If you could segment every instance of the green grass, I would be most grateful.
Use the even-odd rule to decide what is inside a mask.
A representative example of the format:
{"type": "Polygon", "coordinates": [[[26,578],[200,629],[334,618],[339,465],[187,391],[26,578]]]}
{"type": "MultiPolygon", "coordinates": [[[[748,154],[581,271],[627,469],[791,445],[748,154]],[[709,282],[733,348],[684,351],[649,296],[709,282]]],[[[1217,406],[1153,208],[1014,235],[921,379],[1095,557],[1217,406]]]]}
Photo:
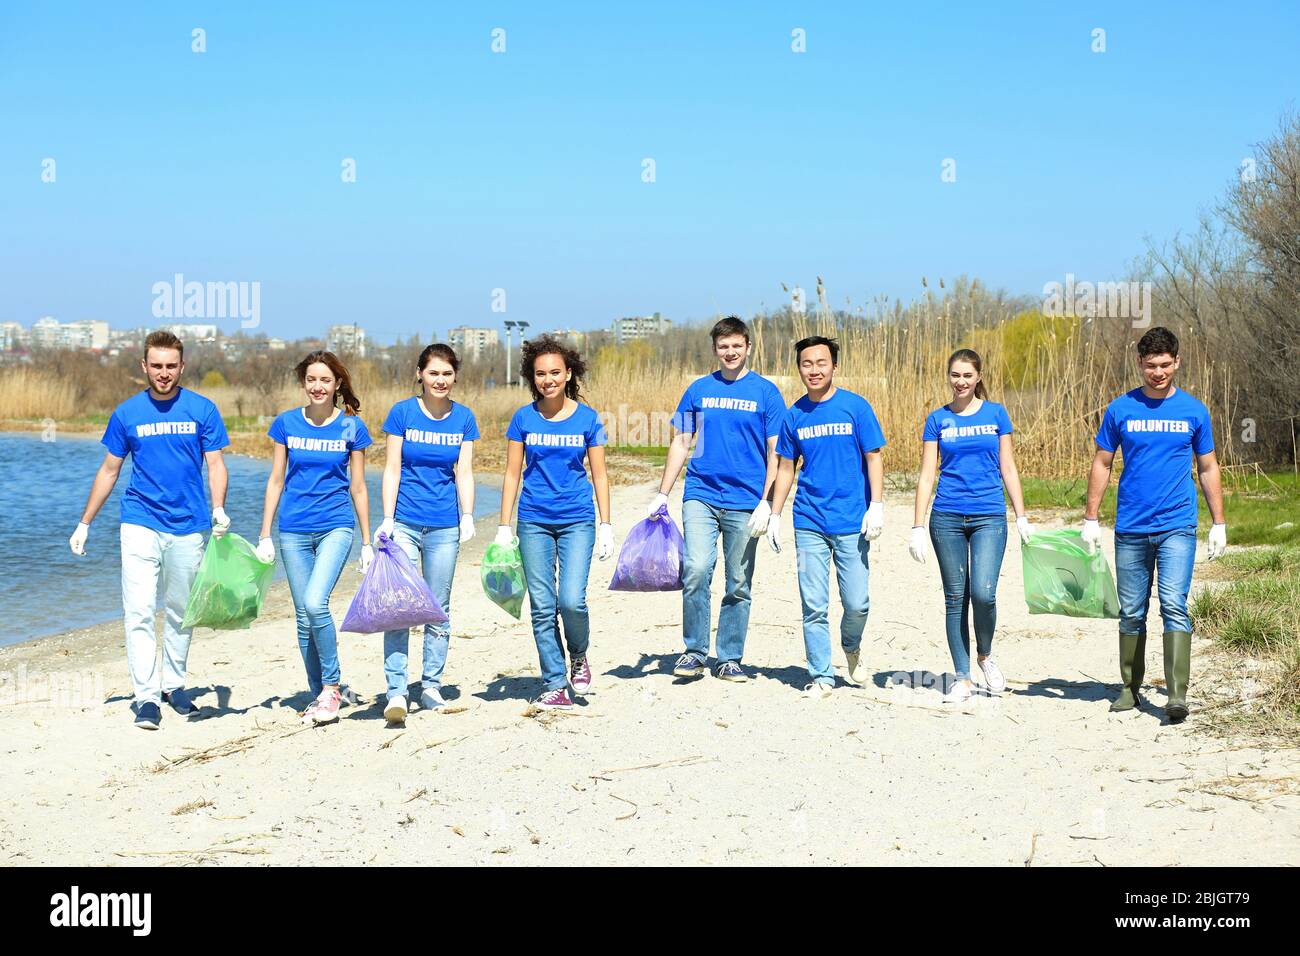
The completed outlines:
{"type": "Polygon", "coordinates": [[[616,454],[633,456],[643,458],[655,466],[662,467],[667,463],[668,446],[642,446],[620,445],[609,445],[606,450],[616,454]]]}
{"type": "MultiPolygon", "coordinates": [[[[1293,472],[1275,472],[1246,479],[1225,481],[1225,517],[1229,530],[1229,545],[1286,545],[1300,543],[1300,483],[1293,472]]],[[[1086,478],[1053,480],[1022,478],[1022,486],[1027,509],[1064,509],[1078,513],[1075,517],[1081,518],[1086,496],[1086,478]]],[[[1104,523],[1113,523],[1117,481],[1112,480],[1103,499],[1099,515],[1104,523]]],[[[1207,534],[1212,520],[1198,489],[1199,527],[1202,538],[1207,534]]]]}
{"type": "Polygon", "coordinates": [[[271,423],[265,416],[249,415],[233,415],[222,417],[228,432],[245,432],[256,431],[265,432],[271,423]]]}
{"type": "Polygon", "coordinates": [[[1228,579],[1201,591],[1191,602],[1190,610],[1198,632],[1213,638],[1225,651],[1271,664],[1263,694],[1236,715],[1221,711],[1223,726],[1230,731],[1236,728],[1295,736],[1300,728],[1300,594],[1300,545],[1229,552],[1214,564],[1215,577],[1228,579]]]}

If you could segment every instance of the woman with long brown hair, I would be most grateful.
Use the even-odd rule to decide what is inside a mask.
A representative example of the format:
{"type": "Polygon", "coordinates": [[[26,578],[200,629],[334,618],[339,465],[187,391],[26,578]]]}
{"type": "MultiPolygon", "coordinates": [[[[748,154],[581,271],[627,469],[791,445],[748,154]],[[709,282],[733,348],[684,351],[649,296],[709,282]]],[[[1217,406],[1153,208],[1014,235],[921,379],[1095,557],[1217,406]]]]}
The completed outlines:
{"type": "Polygon", "coordinates": [[[938,472],[938,488],[930,518],[929,538],[938,560],[946,603],[946,635],[956,675],[943,701],[956,704],[973,696],[970,674],[969,635],[973,618],[978,660],[988,692],[999,693],[1006,688],[1005,679],[990,655],[996,622],[996,587],[1007,541],[1006,492],[1015,511],[1017,531],[1024,542],[1034,530],[1026,515],[1020,481],[1012,447],[1012,424],[1004,406],[987,400],[981,357],[972,349],[959,349],[950,356],[947,367],[952,400],[926,417],[920,472],[917,485],[910,552],[915,560],[924,564],[927,549],[925,515],[938,472]]]}
{"type": "MultiPolygon", "coordinates": [[[[360,403],[352,389],[348,371],[331,351],[310,352],[295,368],[295,373],[306,394],[307,404],[281,413],[267,432],[275,443],[272,468],[266,487],[258,556],[267,563],[274,559],[275,547],[270,534],[278,507],[280,550],[295,607],[299,644],[314,700],[302,714],[304,722],[320,724],[337,721],[340,702],[340,676],[336,627],[329,608],[329,599],[354,541],[354,511],[360,522],[363,543],[369,539],[368,495],[365,480],[365,448],[373,442],[358,414],[360,403]]],[[[360,569],[364,573],[374,556],[371,546],[362,545],[360,569]]]]}

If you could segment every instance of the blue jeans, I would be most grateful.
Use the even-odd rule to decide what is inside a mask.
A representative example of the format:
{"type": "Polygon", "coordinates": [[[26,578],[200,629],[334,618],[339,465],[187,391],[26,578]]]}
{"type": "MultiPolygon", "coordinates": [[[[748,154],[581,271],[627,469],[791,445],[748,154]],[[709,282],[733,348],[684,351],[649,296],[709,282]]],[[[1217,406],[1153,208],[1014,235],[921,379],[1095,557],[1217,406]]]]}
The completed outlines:
{"type": "Polygon", "coordinates": [[[1190,527],[1149,534],[1115,533],[1116,586],[1120,605],[1119,633],[1144,636],[1154,568],[1157,575],[1157,594],[1165,631],[1192,632],[1192,623],[1186,606],[1192,578],[1196,543],[1196,528],[1190,527]]]}
{"type": "Polygon", "coordinates": [[[833,557],[843,612],[840,625],[841,645],[846,652],[859,650],[869,610],[868,582],[869,572],[868,554],[870,545],[866,537],[858,533],[830,535],[813,530],[796,528],[795,533],[799,585],[802,608],[803,633],[809,673],[814,681],[833,685],[835,680],[831,662],[831,648],[828,624],[829,596],[829,565],[833,557]]]}
{"type": "Polygon", "coordinates": [[[722,535],[724,562],[725,591],[719,614],[717,632],[717,660],[739,662],[743,655],[751,604],[751,586],[755,568],[758,539],[751,538],[747,523],[753,512],[719,508],[693,498],[683,503],[683,522],[685,545],[683,576],[683,633],[686,650],[707,657],[709,652],[711,611],[710,587],[715,568],[718,536],[722,535]]]}
{"type": "MultiPolygon", "coordinates": [[[[412,526],[397,520],[394,526],[394,540],[414,564],[421,565],[424,579],[450,619],[450,597],[454,572],[459,552],[459,526],[437,528],[412,526]]],[[[409,628],[385,632],[383,645],[385,674],[388,697],[405,696],[408,689],[408,655],[410,632],[409,628]]],[[[449,621],[424,625],[422,689],[440,689],[448,651],[450,625],[449,621]]]]}
{"type": "Polygon", "coordinates": [[[564,644],[572,656],[586,655],[589,642],[589,619],[586,601],[586,590],[595,540],[595,524],[589,521],[561,524],[531,522],[519,520],[517,526],[522,563],[528,590],[534,639],[537,647],[545,691],[567,687],[568,681],[564,644]],[[558,619],[563,619],[564,643],[561,642],[558,619]]]}
{"type": "Polygon", "coordinates": [[[354,531],[349,526],[322,532],[279,532],[279,547],[295,608],[299,644],[312,694],[319,695],[324,685],[336,685],[341,681],[337,645],[337,633],[328,602],[352,546],[354,531]]]}
{"type": "Polygon", "coordinates": [[[950,512],[932,511],[930,523],[930,536],[938,561],[944,593],[946,612],[946,635],[957,680],[967,680],[970,676],[969,640],[971,609],[973,613],[977,652],[981,657],[990,655],[996,620],[996,588],[1007,542],[1007,519],[1005,514],[983,515],[963,515],[950,512]]]}

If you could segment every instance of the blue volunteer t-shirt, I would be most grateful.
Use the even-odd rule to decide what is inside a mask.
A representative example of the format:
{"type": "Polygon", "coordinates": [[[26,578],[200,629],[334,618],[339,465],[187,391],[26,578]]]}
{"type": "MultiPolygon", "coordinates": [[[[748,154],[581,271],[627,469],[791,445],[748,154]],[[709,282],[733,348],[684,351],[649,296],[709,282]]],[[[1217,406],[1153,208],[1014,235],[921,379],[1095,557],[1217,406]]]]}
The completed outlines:
{"type": "Polygon", "coordinates": [[[1191,471],[1194,456],[1215,450],[1209,413],[1205,405],[1181,390],[1162,400],[1148,398],[1139,387],[1110,402],[1095,440],[1099,448],[1110,452],[1121,451],[1123,467],[1119,482],[1115,531],[1119,533],[1153,533],[1182,528],[1195,528],[1197,521],[1196,487],[1191,471]]]}
{"type": "Polygon", "coordinates": [[[444,528],[457,526],[461,517],[457,494],[455,469],[463,443],[478,440],[480,436],[475,417],[469,408],[453,401],[449,412],[441,420],[430,417],[419,396],[401,401],[393,406],[383,426],[386,433],[403,439],[400,478],[395,516],[398,520],[416,527],[444,528]]]}
{"type": "Polygon", "coordinates": [[[786,407],[779,390],[771,381],[751,371],[730,382],[718,371],[694,381],[687,389],[677,407],[672,423],[678,431],[697,434],[687,470],[683,500],[698,500],[722,509],[751,510],[756,507],[763,493],[767,470],[767,440],[778,435],[786,407]]]}
{"type": "Polygon", "coordinates": [[[284,487],[279,508],[279,529],[283,532],[300,533],[321,532],[343,527],[354,527],[354,511],[350,496],[349,463],[351,451],[367,448],[373,442],[364,423],[358,416],[341,412],[329,423],[317,427],[307,419],[302,408],[298,407],[282,413],[274,420],[268,431],[269,437],[286,448],[287,463],[284,487]]]}
{"type": "Polygon", "coordinates": [[[938,442],[939,479],[933,510],[964,515],[988,515],[1005,514],[1006,510],[1000,466],[1000,436],[1013,433],[1012,423],[1003,405],[984,400],[972,414],[959,415],[944,407],[934,410],[925,420],[922,440],[938,442]]]}
{"type": "Polygon", "coordinates": [[[224,448],[230,443],[221,417],[215,405],[208,399],[179,387],[176,396],[163,402],[153,398],[147,389],[119,405],[112,415],[101,442],[113,456],[132,459],[131,477],[120,503],[120,522],[144,526],[163,533],[184,534],[207,531],[211,526],[203,475],[204,453],[224,448]]]}
{"type": "Polygon", "coordinates": [[[885,446],[886,441],[874,411],[866,399],[843,388],[837,388],[830,398],[816,403],[806,395],[797,400],[786,413],[777,446],[778,455],[794,460],[803,459],[795,495],[793,526],[797,529],[815,530],[830,535],[859,533],[870,498],[870,487],[864,454],[885,446]]]}
{"type": "Polygon", "coordinates": [[[548,421],[538,412],[535,403],[519,408],[512,417],[507,430],[507,438],[524,444],[525,464],[517,516],[524,521],[560,524],[594,520],[593,487],[588,477],[584,462],[587,448],[606,444],[606,432],[593,408],[580,403],[572,414],[564,421],[548,421]]]}

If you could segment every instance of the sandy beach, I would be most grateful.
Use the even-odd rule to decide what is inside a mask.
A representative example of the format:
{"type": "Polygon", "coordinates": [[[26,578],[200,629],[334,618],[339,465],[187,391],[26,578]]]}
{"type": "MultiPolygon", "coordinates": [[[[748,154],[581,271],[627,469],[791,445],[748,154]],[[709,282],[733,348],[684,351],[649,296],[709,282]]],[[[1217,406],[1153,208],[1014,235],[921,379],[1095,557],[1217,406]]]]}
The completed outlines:
{"type": "MultiPolygon", "coordinates": [[[[541,688],[527,614],[518,623],[488,601],[479,585],[478,560],[496,522],[488,519],[461,555],[452,601],[453,636],[445,679],[448,708],[411,714],[404,729],[385,725],[380,635],[341,634],[342,678],[362,696],[333,727],[303,728],[295,713],[309,702],[286,590],[280,582],[258,623],[244,632],[197,631],[190,656],[190,682],[202,715],[187,721],[165,708],[162,729],[148,734],[131,727],[130,693],[119,623],[0,649],[1,862],[26,865],[347,864],[681,864],[1280,865],[1300,856],[1299,797],[1278,783],[1300,771],[1300,753],[1204,734],[1195,709],[1205,693],[1211,645],[1196,639],[1189,720],[1178,727],[1164,724],[1158,636],[1148,652],[1147,704],[1141,712],[1107,713],[1117,676],[1114,622],[1027,615],[1017,546],[1010,544],[1002,572],[995,657],[1009,680],[1008,692],[955,707],[940,704],[941,675],[950,670],[937,565],[913,563],[907,552],[911,497],[888,498],[884,536],[871,552],[871,611],[863,648],[875,680],[861,689],[840,682],[831,700],[807,701],[798,692],[806,682],[792,529],[779,556],[761,542],[746,660],[751,682],[679,681],[669,671],[681,648],[681,594],[619,594],[606,590],[615,562],[593,562],[589,594],[595,687],[570,714],[535,714],[527,703],[541,688]]],[[[654,489],[649,485],[613,489],[617,540],[640,518],[654,489]]],[[[340,621],[360,577],[351,567],[335,592],[333,606],[340,621]]],[[[680,517],[680,485],[670,508],[680,517]]]]}

